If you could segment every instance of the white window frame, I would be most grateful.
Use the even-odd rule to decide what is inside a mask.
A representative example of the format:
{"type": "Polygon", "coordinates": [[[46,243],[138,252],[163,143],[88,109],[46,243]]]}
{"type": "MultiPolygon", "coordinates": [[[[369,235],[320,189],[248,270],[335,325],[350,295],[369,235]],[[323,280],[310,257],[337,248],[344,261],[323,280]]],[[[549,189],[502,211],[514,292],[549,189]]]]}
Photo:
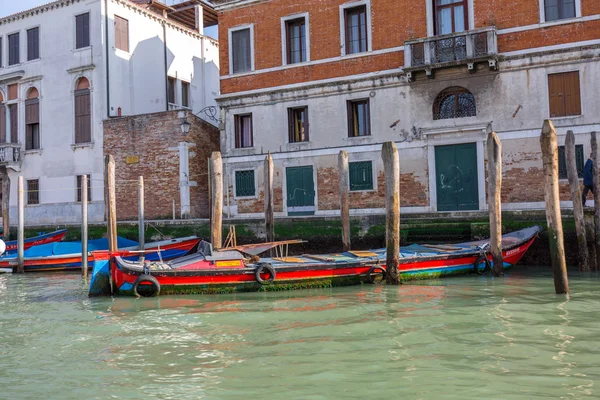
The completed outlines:
{"type": "Polygon", "coordinates": [[[258,168],[254,167],[254,168],[249,167],[245,168],[240,167],[232,170],[233,192],[233,196],[235,200],[243,200],[258,199],[258,168]],[[246,171],[254,171],[254,186],[255,192],[254,196],[237,196],[236,177],[236,172],[243,172],[246,171]]]}
{"type": "Polygon", "coordinates": [[[376,161],[370,158],[368,159],[362,159],[358,158],[356,159],[352,159],[348,161],[348,189],[349,193],[365,193],[378,192],[377,181],[376,161]],[[351,190],[350,173],[350,163],[356,163],[358,162],[371,162],[372,176],[372,185],[373,185],[372,189],[360,190],[351,190]]]}
{"type": "Polygon", "coordinates": [[[581,0],[575,0],[575,17],[573,18],[568,18],[550,21],[546,21],[545,10],[545,1],[547,0],[539,0],[539,5],[540,23],[559,23],[562,21],[567,21],[582,17],[581,6],[581,0]]]}
{"type": "MultiPolygon", "coordinates": [[[[433,2],[436,0],[425,0],[426,4],[427,31],[427,36],[430,37],[435,36],[434,15],[434,6],[433,2]]],[[[474,0],[468,0],[467,3],[468,8],[468,12],[467,31],[475,28],[474,15],[475,12],[474,7],[474,0]]],[[[539,1],[545,1],[541,0],[539,1]]]]}
{"type": "Polygon", "coordinates": [[[237,26],[228,30],[228,45],[229,67],[229,75],[241,75],[255,71],[255,56],[254,33],[254,24],[246,24],[237,26]],[[250,71],[239,72],[235,73],[233,71],[233,54],[232,37],[232,33],[238,31],[247,29],[250,29],[250,40],[251,62],[251,67],[250,71]]]}
{"type": "Polygon", "coordinates": [[[357,1],[346,3],[339,6],[340,30],[340,42],[341,56],[355,56],[358,54],[362,54],[367,53],[372,51],[372,38],[373,34],[372,30],[371,11],[371,4],[370,0],[360,0],[357,1]],[[357,7],[362,5],[366,5],[367,21],[367,49],[365,52],[357,53],[347,54],[346,49],[346,37],[345,14],[345,10],[351,8],[357,7]]]}
{"type": "Polygon", "coordinates": [[[281,18],[281,27],[282,49],[282,65],[301,65],[307,63],[311,61],[310,54],[310,30],[309,13],[307,12],[286,16],[281,18]],[[287,63],[287,32],[286,25],[288,21],[293,20],[299,19],[304,17],[305,23],[306,47],[306,60],[302,62],[290,64],[287,63]]]}

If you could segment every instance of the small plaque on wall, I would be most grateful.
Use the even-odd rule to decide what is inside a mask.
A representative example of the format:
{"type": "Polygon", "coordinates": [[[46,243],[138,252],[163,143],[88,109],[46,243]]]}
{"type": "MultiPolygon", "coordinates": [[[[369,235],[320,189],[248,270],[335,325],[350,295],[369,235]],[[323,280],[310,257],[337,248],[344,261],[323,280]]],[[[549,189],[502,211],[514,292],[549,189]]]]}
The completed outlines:
{"type": "Polygon", "coordinates": [[[126,164],[135,164],[139,163],[139,156],[127,156],[126,159],[126,164]]]}

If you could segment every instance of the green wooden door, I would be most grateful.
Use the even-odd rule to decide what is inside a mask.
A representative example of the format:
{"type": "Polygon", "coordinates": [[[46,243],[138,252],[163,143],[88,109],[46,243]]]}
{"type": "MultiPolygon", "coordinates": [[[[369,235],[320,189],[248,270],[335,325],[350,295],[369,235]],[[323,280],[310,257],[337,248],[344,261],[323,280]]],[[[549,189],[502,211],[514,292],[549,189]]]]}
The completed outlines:
{"type": "Polygon", "coordinates": [[[469,143],[467,144],[461,144],[435,147],[436,178],[437,198],[437,207],[438,211],[479,210],[478,189],[477,158],[476,143],[469,143]]]}
{"type": "Polygon", "coordinates": [[[314,201],[315,197],[314,181],[313,176],[313,166],[303,166],[301,167],[288,167],[286,170],[287,205],[288,215],[314,215],[315,209],[314,201]]]}

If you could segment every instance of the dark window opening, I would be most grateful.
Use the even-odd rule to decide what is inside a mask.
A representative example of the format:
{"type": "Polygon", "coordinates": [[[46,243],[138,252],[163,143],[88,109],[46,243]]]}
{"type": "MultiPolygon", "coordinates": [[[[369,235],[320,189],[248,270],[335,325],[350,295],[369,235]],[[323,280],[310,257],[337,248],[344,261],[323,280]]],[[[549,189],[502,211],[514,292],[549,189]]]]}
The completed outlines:
{"type": "Polygon", "coordinates": [[[236,193],[236,197],[251,197],[255,196],[256,192],[255,185],[254,170],[247,170],[243,171],[235,171],[236,193]]]}
{"type": "Polygon", "coordinates": [[[294,20],[286,21],[287,52],[287,64],[299,63],[302,62],[307,61],[306,46],[306,25],[304,17],[294,20]]]}
{"type": "Polygon", "coordinates": [[[347,103],[348,125],[348,137],[354,137],[368,136],[371,134],[370,127],[370,112],[369,99],[364,100],[348,101],[347,103]]]}
{"type": "Polygon", "coordinates": [[[435,99],[433,107],[433,120],[469,117],[476,116],[476,105],[474,97],[470,92],[463,88],[459,87],[451,87],[441,92],[435,99]]]}
{"type": "Polygon", "coordinates": [[[367,51],[368,48],[367,15],[366,5],[345,9],[344,16],[345,20],[346,54],[353,54],[367,51]]]}
{"type": "Polygon", "coordinates": [[[9,53],[8,66],[18,64],[20,63],[19,45],[20,47],[19,40],[19,32],[8,36],[8,49],[9,53]]]}
{"type": "Polygon", "coordinates": [[[292,108],[288,109],[289,137],[289,143],[305,142],[309,140],[309,132],[308,111],[308,107],[301,107],[299,108],[292,108]]]}
{"type": "MultiPolygon", "coordinates": [[[[566,153],[565,146],[558,146],[559,173],[559,179],[568,179],[566,160],[566,153]]],[[[578,178],[582,179],[583,177],[585,160],[584,157],[584,152],[583,145],[575,145],[576,166],[577,170],[578,178]]]]}
{"type": "Polygon", "coordinates": [[[190,83],[181,81],[182,97],[182,106],[185,107],[189,107],[190,102],[189,101],[190,83]]]}
{"type": "Polygon", "coordinates": [[[30,205],[35,205],[40,203],[39,200],[39,180],[35,179],[36,180],[28,180],[26,181],[27,185],[27,204],[30,205]]]}
{"type": "Polygon", "coordinates": [[[175,91],[176,79],[172,77],[168,77],[167,87],[168,93],[168,103],[173,104],[175,104],[175,91]]]}
{"type": "Polygon", "coordinates": [[[27,30],[27,60],[29,61],[41,58],[39,57],[39,29],[38,27],[27,30]]]}
{"type": "MultiPolygon", "coordinates": [[[[78,202],[82,202],[82,175],[77,175],[77,196],[76,201],[78,202]]],[[[88,202],[91,202],[91,175],[87,175],[87,198],[88,202]]]]}
{"type": "Polygon", "coordinates": [[[40,149],[40,135],[39,112],[39,99],[35,98],[26,100],[25,104],[26,110],[26,138],[25,149],[27,150],[40,149]]]}
{"type": "Polygon", "coordinates": [[[545,0],[545,21],[554,21],[558,20],[571,18],[575,18],[576,15],[575,10],[575,0],[545,0]]]}
{"type": "Polygon", "coordinates": [[[468,22],[468,4],[467,0],[433,0],[435,9],[434,13],[435,23],[434,22],[436,36],[458,32],[463,32],[467,30],[468,22]]]}
{"type": "Polygon", "coordinates": [[[246,148],[253,147],[253,138],[252,115],[250,114],[243,115],[235,115],[235,148],[246,148]]]}
{"type": "Polygon", "coordinates": [[[76,17],[76,49],[84,48],[90,46],[90,40],[89,17],[89,12],[84,14],[78,15],[76,17]]]}
{"type": "Polygon", "coordinates": [[[231,45],[232,51],[232,69],[231,73],[241,73],[251,71],[252,67],[251,58],[251,40],[250,29],[247,28],[231,32],[231,37],[232,41],[231,45]]]}
{"type": "Polygon", "coordinates": [[[89,83],[86,78],[81,78],[78,83],[78,88],[75,92],[75,143],[91,143],[91,111],[90,96],[89,83]]]}

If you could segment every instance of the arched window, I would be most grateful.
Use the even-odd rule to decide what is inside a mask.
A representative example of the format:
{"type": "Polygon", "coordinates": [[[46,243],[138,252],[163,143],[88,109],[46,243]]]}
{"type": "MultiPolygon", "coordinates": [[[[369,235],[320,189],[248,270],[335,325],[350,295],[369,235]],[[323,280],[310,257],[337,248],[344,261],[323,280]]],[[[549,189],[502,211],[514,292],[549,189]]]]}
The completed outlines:
{"type": "Polygon", "coordinates": [[[25,102],[26,110],[25,108],[26,120],[26,132],[25,149],[27,150],[40,149],[40,135],[39,112],[39,91],[33,86],[27,93],[27,98],[25,102]]]}
{"type": "Polygon", "coordinates": [[[474,97],[469,91],[461,87],[451,87],[442,91],[436,98],[433,105],[433,120],[458,118],[476,116],[476,105],[474,97]]]}
{"type": "Polygon", "coordinates": [[[89,82],[84,76],[77,81],[74,100],[75,104],[75,143],[91,143],[91,119],[90,96],[89,82]]]}
{"type": "Polygon", "coordinates": [[[1,92],[0,93],[0,143],[5,143],[6,141],[6,109],[4,103],[4,98],[1,92]]]}

